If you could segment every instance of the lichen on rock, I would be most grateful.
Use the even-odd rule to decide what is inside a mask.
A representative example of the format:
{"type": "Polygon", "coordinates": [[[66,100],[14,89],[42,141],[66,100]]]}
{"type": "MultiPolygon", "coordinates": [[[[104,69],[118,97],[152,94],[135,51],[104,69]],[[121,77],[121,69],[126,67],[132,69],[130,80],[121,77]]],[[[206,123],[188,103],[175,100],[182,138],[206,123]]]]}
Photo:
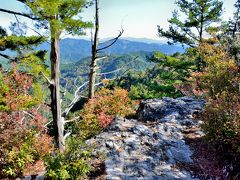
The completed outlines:
{"type": "Polygon", "coordinates": [[[178,164],[192,164],[192,152],[184,139],[183,131],[188,128],[201,123],[199,120],[193,119],[192,114],[201,111],[204,105],[204,101],[189,97],[184,97],[175,99],[168,98],[144,100],[141,102],[138,111],[138,119],[127,119],[116,117],[112,123],[106,130],[95,137],[87,141],[88,144],[95,147],[94,153],[104,152],[106,155],[105,161],[106,175],[107,179],[160,179],[194,179],[190,172],[179,167],[178,164]]]}

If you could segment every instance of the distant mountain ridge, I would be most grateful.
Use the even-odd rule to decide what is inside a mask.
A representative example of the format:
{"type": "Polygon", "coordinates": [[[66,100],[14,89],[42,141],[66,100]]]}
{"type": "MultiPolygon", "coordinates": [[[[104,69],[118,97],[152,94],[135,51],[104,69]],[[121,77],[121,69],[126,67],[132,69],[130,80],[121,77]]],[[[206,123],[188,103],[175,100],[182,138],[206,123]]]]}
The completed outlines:
{"type": "Polygon", "coordinates": [[[159,40],[146,38],[139,38],[127,37],[123,37],[122,39],[130,41],[139,42],[151,44],[153,43],[156,44],[167,44],[167,41],[163,40],[159,40]]]}
{"type": "MultiPolygon", "coordinates": [[[[180,53],[184,52],[184,48],[182,46],[178,45],[171,45],[159,43],[151,43],[151,41],[147,42],[145,38],[145,42],[141,42],[141,38],[137,41],[132,41],[133,39],[138,40],[135,38],[125,38],[123,39],[119,39],[114,45],[109,48],[104,50],[103,52],[107,54],[113,54],[120,55],[125,54],[142,51],[146,52],[161,51],[161,52],[169,55],[174,53],[176,52],[180,52],[180,53]]],[[[60,41],[60,52],[61,62],[63,63],[67,63],[76,62],[83,58],[87,57],[91,55],[91,41],[82,39],[77,39],[67,38],[60,41]]],[[[48,43],[44,43],[38,48],[47,50],[49,49],[49,45],[48,43]]],[[[103,44],[104,45],[100,45],[100,47],[105,45],[103,44]]]]}

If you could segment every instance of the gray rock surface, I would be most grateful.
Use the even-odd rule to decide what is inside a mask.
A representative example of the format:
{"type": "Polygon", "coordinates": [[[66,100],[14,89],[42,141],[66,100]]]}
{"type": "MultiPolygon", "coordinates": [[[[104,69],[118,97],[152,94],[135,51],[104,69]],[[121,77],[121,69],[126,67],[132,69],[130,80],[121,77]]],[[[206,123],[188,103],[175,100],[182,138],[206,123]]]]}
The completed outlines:
{"type": "Polygon", "coordinates": [[[124,179],[122,180],[135,179],[146,179],[148,180],[167,179],[171,180],[176,179],[193,179],[190,172],[179,167],[178,164],[192,164],[192,153],[189,147],[185,142],[183,134],[184,130],[200,123],[198,120],[193,120],[192,114],[198,112],[203,108],[204,102],[190,97],[183,97],[176,99],[168,98],[145,100],[141,102],[138,112],[138,120],[132,119],[116,118],[106,130],[94,138],[87,141],[88,144],[95,147],[93,154],[104,153],[106,154],[105,164],[107,176],[107,179],[111,180],[124,179]]]}

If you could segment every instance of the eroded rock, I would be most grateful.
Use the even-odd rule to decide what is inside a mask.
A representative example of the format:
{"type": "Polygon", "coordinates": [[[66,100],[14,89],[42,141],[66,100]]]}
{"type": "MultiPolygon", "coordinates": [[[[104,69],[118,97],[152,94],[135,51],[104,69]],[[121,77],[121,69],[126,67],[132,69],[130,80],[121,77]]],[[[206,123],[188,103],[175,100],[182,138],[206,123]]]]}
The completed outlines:
{"type": "Polygon", "coordinates": [[[116,118],[110,126],[103,132],[92,139],[88,140],[87,144],[95,146],[95,154],[100,151],[106,154],[105,164],[107,176],[107,179],[172,179],[195,179],[191,177],[191,173],[177,166],[179,164],[191,164],[192,160],[191,157],[192,153],[189,147],[185,142],[183,132],[185,129],[198,124],[200,122],[192,118],[192,112],[200,112],[203,107],[204,103],[203,101],[188,97],[184,97],[176,99],[168,98],[146,100],[142,101],[138,113],[139,120],[133,119],[116,118]]]}

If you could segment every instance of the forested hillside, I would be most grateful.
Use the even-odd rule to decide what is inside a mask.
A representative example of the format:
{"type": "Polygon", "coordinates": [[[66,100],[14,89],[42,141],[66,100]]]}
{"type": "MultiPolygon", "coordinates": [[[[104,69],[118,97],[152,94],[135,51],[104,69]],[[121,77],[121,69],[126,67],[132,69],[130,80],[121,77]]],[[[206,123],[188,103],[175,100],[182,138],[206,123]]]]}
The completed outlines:
{"type": "MultiPolygon", "coordinates": [[[[104,51],[104,53],[114,55],[122,55],[141,51],[148,52],[159,51],[161,52],[169,55],[178,52],[182,53],[184,50],[182,46],[181,45],[171,46],[166,44],[154,43],[149,43],[132,41],[124,39],[119,39],[114,45],[104,51]]],[[[89,57],[91,54],[91,42],[87,40],[79,39],[73,39],[68,38],[61,40],[60,45],[61,52],[60,50],[61,63],[66,63],[75,62],[81,60],[82,58],[89,57]]],[[[44,44],[40,45],[39,49],[44,50],[49,50],[50,46],[46,43],[42,43],[44,44]]]]}
{"type": "Polygon", "coordinates": [[[0,179],[30,178],[51,179],[234,179],[240,179],[240,26],[240,0],[178,0],[174,1],[124,0],[79,0],[10,0],[2,2],[0,11],[0,179]]]}

